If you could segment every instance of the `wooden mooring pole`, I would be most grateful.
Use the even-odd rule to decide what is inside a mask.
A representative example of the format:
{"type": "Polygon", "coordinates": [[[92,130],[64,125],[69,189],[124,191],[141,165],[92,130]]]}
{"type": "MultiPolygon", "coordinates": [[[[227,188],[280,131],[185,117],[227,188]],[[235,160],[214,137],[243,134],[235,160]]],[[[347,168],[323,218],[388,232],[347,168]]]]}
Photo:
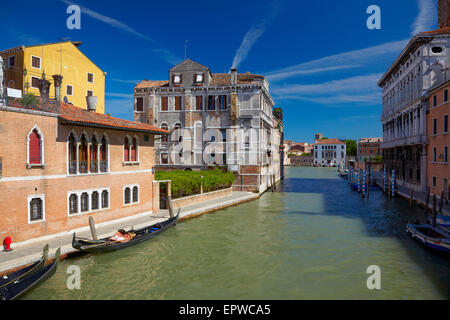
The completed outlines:
{"type": "Polygon", "coordinates": [[[436,196],[437,195],[433,194],[432,203],[433,212],[432,213],[432,226],[435,227],[436,227],[436,196]]]}
{"type": "Polygon", "coordinates": [[[444,197],[444,191],[442,191],[440,201],[440,208],[439,212],[442,214],[444,212],[442,212],[444,197]]]}
{"type": "Polygon", "coordinates": [[[167,196],[168,206],[170,218],[172,218],[174,217],[172,204],[171,189],[171,181],[167,182],[167,196]]]}
{"type": "Polygon", "coordinates": [[[427,191],[427,196],[425,206],[425,212],[426,222],[428,222],[428,212],[429,202],[430,192],[430,188],[428,188],[427,191]]]}
{"type": "Polygon", "coordinates": [[[411,186],[410,192],[409,207],[412,207],[413,205],[413,189],[411,186]]]}
{"type": "Polygon", "coordinates": [[[89,223],[90,229],[92,236],[93,240],[98,240],[97,235],[95,224],[94,220],[92,216],[89,216],[89,223]]]}

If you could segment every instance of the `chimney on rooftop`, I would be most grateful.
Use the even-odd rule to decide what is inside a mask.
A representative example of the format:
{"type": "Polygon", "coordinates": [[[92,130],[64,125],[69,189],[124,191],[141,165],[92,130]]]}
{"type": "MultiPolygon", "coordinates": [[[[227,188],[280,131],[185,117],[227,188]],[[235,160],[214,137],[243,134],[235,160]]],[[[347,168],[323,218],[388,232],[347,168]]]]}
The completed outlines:
{"type": "Polygon", "coordinates": [[[87,110],[90,111],[96,112],[97,102],[97,96],[86,96],[87,106],[87,110]]]}
{"type": "Polygon", "coordinates": [[[39,80],[38,85],[40,93],[40,97],[42,98],[42,104],[45,105],[49,98],[49,90],[51,83],[47,80],[45,78],[45,73],[42,74],[42,79],[39,80]]]}
{"type": "Polygon", "coordinates": [[[438,0],[438,28],[445,28],[450,27],[450,1],[448,0],[438,0]]]}
{"type": "Polygon", "coordinates": [[[58,105],[60,104],[61,90],[62,78],[64,78],[60,75],[56,74],[52,76],[54,80],[55,94],[55,98],[58,105]]]}
{"type": "Polygon", "coordinates": [[[230,68],[231,78],[231,85],[237,85],[237,68],[232,68],[231,70],[230,68]]]}

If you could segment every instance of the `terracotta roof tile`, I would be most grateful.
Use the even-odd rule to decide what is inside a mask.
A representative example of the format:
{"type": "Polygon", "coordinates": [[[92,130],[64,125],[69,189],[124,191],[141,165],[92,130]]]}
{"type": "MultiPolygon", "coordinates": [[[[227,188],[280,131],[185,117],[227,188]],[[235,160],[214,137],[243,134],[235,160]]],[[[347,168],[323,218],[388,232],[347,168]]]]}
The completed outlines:
{"type": "Polygon", "coordinates": [[[445,27],[447,28],[443,28],[430,31],[422,32],[419,34],[449,34],[450,32],[450,27],[445,27]]]}
{"type": "Polygon", "coordinates": [[[334,138],[331,139],[326,139],[316,140],[315,144],[317,145],[324,144],[346,144],[338,139],[334,138]]]}
{"type": "Polygon", "coordinates": [[[144,80],[143,81],[139,83],[134,87],[137,88],[142,88],[159,87],[163,87],[168,86],[169,82],[165,80],[159,81],[160,80],[156,81],[144,80]]]}
{"type": "MultiPolygon", "coordinates": [[[[231,85],[231,75],[228,73],[213,73],[211,79],[210,86],[224,86],[231,85]]],[[[260,83],[264,80],[264,76],[248,73],[238,74],[237,79],[238,77],[238,84],[256,84],[260,83]]],[[[156,81],[144,80],[135,86],[135,89],[144,88],[167,87],[170,83],[166,80],[156,81]]]]}
{"type": "Polygon", "coordinates": [[[86,110],[72,105],[61,103],[60,112],[60,119],[64,122],[79,124],[83,124],[95,126],[95,125],[109,127],[113,129],[136,131],[160,134],[160,133],[164,133],[168,134],[168,131],[161,129],[149,124],[130,121],[91,111],[86,110]]]}

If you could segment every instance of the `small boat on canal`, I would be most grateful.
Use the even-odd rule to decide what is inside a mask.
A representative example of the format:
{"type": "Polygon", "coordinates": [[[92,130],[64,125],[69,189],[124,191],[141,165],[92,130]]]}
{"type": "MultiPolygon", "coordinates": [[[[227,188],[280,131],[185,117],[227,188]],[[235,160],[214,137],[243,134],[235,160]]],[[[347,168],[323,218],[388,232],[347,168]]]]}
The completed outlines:
{"type": "Polygon", "coordinates": [[[59,260],[60,252],[60,248],[57,249],[54,260],[46,266],[44,266],[38,270],[36,270],[32,273],[27,273],[27,275],[19,278],[0,288],[0,300],[13,300],[17,299],[25,294],[29,292],[43,282],[48,279],[56,272],[57,266],[59,260]]]}
{"type": "Polygon", "coordinates": [[[427,246],[433,249],[443,251],[450,252],[450,234],[446,232],[442,229],[434,227],[428,224],[407,224],[407,233],[413,238],[417,240],[427,246]]]}
{"type": "Polygon", "coordinates": [[[11,273],[3,275],[0,279],[0,288],[4,287],[14,282],[26,277],[43,268],[47,259],[48,255],[48,243],[43,249],[43,254],[41,258],[32,264],[21,269],[11,273]]]}
{"type": "Polygon", "coordinates": [[[135,244],[143,242],[154,237],[164,231],[171,226],[176,225],[179,217],[180,209],[176,216],[162,222],[147,226],[137,230],[132,230],[125,232],[124,230],[120,230],[115,235],[97,240],[92,240],[90,239],[77,237],[75,233],[73,234],[72,247],[78,250],[88,252],[108,252],[129,247],[135,244]],[[118,236],[124,236],[123,240],[118,236]]]}

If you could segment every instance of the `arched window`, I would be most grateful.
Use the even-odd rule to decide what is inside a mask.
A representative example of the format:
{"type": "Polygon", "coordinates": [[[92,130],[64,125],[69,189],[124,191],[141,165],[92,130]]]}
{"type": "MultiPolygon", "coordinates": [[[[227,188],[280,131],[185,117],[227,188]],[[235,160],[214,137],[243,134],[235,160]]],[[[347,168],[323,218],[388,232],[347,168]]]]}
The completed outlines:
{"type": "Polygon", "coordinates": [[[28,163],[32,165],[33,164],[42,164],[42,139],[37,129],[33,129],[28,138],[29,144],[29,156],[28,163]]]}
{"type": "Polygon", "coordinates": [[[107,142],[105,137],[104,135],[101,141],[100,152],[100,168],[101,172],[107,172],[108,170],[108,155],[107,142]]]}
{"type": "Polygon", "coordinates": [[[69,210],[70,214],[78,213],[78,198],[77,194],[71,194],[69,198],[69,210]]]}
{"type": "Polygon", "coordinates": [[[102,191],[102,196],[101,194],[102,200],[101,198],[102,208],[108,208],[109,206],[109,194],[107,190],[103,190],[105,191],[102,191]]]}
{"type": "MultiPolygon", "coordinates": [[[[161,123],[161,129],[166,130],[168,130],[168,125],[167,123],[163,123],[162,125],[161,123]]],[[[161,142],[166,142],[168,141],[167,136],[168,135],[162,135],[161,138],[161,142]]]]}
{"type": "Polygon", "coordinates": [[[80,140],[79,153],[79,172],[82,173],[87,173],[88,171],[88,155],[87,150],[88,152],[87,140],[84,134],[83,133],[80,140]]]}
{"type": "Polygon", "coordinates": [[[77,173],[76,152],[76,142],[73,133],[70,133],[68,141],[68,152],[69,170],[69,174],[75,174],[77,173]]]}
{"type": "Polygon", "coordinates": [[[94,191],[91,196],[91,210],[95,210],[99,209],[99,193],[96,191],[94,191]]]}
{"type": "Polygon", "coordinates": [[[182,140],[181,128],[181,124],[180,123],[176,123],[172,131],[171,137],[171,141],[175,142],[179,141],[180,143],[182,140]]]}
{"type": "Polygon", "coordinates": [[[124,139],[124,143],[123,152],[124,156],[123,158],[124,162],[128,162],[130,161],[129,146],[129,142],[128,137],[125,137],[124,139]]]}
{"type": "Polygon", "coordinates": [[[139,199],[138,198],[138,187],[136,186],[134,186],[132,192],[132,201],[135,203],[137,203],[139,199]]]}
{"type": "Polygon", "coordinates": [[[93,136],[91,141],[90,150],[90,160],[89,158],[90,164],[90,171],[96,173],[98,172],[98,143],[95,136],[93,136]]]}
{"type": "Polygon", "coordinates": [[[137,146],[137,142],[135,137],[134,136],[132,140],[131,151],[131,161],[137,161],[137,150],[138,152],[137,146]]]}
{"type": "Polygon", "coordinates": [[[89,210],[89,196],[87,192],[83,192],[80,199],[81,203],[80,208],[81,206],[81,212],[85,212],[89,210]]]}
{"type": "Polygon", "coordinates": [[[131,200],[131,191],[129,187],[126,187],[124,191],[124,202],[125,204],[129,204],[131,200]]]}

